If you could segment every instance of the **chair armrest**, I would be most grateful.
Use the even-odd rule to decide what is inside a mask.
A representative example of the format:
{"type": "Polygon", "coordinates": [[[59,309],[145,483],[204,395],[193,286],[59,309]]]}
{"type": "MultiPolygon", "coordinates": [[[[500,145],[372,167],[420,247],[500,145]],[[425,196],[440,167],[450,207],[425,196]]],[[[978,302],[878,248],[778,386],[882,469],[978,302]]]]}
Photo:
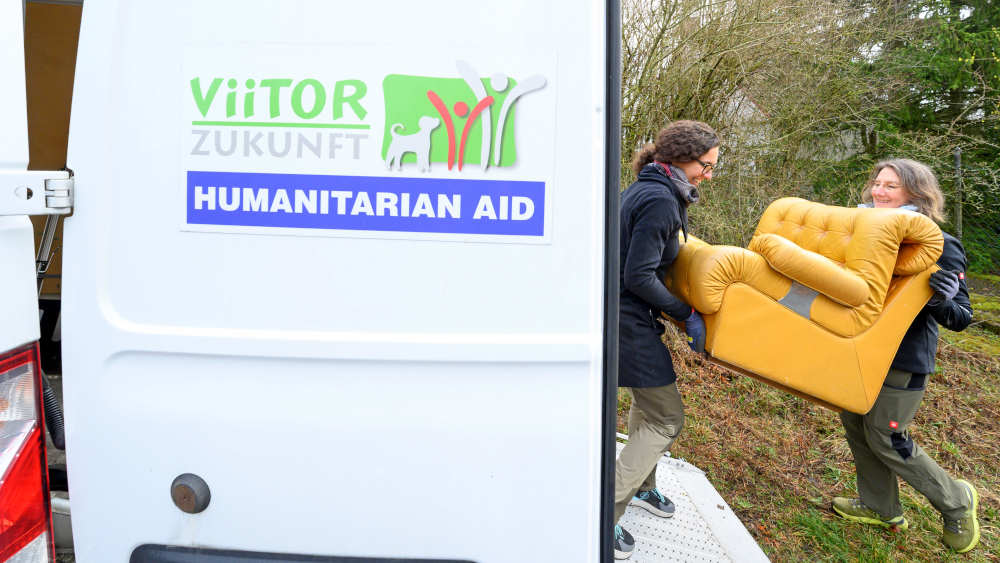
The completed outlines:
{"type": "Polygon", "coordinates": [[[788,280],[772,270],[762,256],[738,247],[715,245],[709,245],[694,237],[689,237],[688,243],[683,243],[676,259],[664,279],[664,283],[671,292],[691,305],[701,313],[712,314],[718,311],[727,288],[734,283],[745,283],[775,299],[779,298],[786,293],[789,285],[788,280]]]}
{"type": "Polygon", "coordinates": [[[858,307],[868,300],[870,293],[867,283],[858,275],[846,269],[836,262],[816,253],[804,249],[780,235],[772,234],[760,234],[751,241],[749,249],[763,256],[773,269],[803,285],[843,305],[850,307],[858,307]]]}

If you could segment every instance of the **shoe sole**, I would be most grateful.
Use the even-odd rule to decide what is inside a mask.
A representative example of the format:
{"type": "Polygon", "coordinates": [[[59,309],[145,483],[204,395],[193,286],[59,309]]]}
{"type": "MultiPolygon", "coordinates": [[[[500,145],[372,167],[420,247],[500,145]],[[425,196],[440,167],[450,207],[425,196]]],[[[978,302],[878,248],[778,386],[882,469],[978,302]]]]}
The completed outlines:
{"type": "Polygon", "coordinates": [[[974,534],[972,540],[968,546],[960,550],[956,550],[956,553],[965,553],[973,549],[978,543],[980,539],[980,526],[978,520],[978,493],[974,486],[967,481],[959,479],[955,481],[966,485],[971,493],[972,498],[973,526],[974,534]]]}
{"type": "Polygon", "coordinates": [[[620,560],[629,559],[632,555],[634,551],[625,552],[621,552],[615,549],[614,554],[614,560],[620,560]]]}
{"type": "Polygon", "coordinates": [[[846,513],[838,509],[836,505],[832,505],[832,510],[839,516],[844,519],[849,521],[874,525],[880,526],[889,529],[894,528],[899,531],[906,531],[908,528],[908,521],[903,517],[901,522],[897,523],[891,523],[878,519],[852,515],[846,513]]]}
{"type": "Polygon", "coordinates": [[[672,512],[667,512],[657,509],[652,505],[634,497],[629,502],[629,506],[634,506],[645,509],[647,511],[657,516],[665,518],[671,518],[675,514],[672,512]]]}

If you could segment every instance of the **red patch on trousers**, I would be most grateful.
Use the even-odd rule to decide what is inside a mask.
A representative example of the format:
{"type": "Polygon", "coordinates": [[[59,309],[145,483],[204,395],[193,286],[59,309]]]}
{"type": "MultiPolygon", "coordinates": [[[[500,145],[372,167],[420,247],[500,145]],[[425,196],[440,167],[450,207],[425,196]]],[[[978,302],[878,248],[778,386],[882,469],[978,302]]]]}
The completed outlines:
{"type": "Polygon", "coordinates": [[[889,427],[892,429],[897,429],[898,427],[898,422],[896,421],[890,421],[889,423],[889,427]]]}

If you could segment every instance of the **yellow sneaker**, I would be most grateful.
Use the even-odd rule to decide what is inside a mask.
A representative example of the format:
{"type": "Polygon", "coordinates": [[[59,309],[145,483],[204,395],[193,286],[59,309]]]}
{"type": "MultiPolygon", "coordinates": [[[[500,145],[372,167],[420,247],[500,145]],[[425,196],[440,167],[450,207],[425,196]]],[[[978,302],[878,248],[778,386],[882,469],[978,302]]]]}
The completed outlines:
{"type": "Polygon", "coordinates": [[[960,519],[955,520],[944,518],[942,541],[949,547],[958,553],[968,552],[978,544],[980,537],[980,528],[977,517],[978,505],[978,493],[971,483],[960,479],[955,481],[967,489],[970,508],[960,519]]]}
{"type": "Polygon", "coordinates": [[[908,527],[908,522],[905,517],[901,515],[888,519],[884,519],[876,512],[867,507],[859,498],[850,499],[842,497],[834,497],[832,504],[832,508],[834,512],[843,518],[850,521],[876,525],[884,527],[894,531],[905,531],[908,527]]]}

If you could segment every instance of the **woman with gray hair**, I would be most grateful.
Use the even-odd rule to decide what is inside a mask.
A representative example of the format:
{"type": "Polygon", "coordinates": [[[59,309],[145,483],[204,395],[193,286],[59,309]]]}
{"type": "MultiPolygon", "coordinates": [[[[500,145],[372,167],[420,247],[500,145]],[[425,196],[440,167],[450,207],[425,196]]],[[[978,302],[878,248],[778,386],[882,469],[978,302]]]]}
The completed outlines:
{"type": "MultiPolygon", "coordinates": [[[[877,525],[901,531],[908,527],[899,498],[897,475],[926,497],[941,514],[944,522],[942,542],[960,554],[972,550],[979,541],[980,530],[977,518],[978,494],[970,482],[953,479],[912,440],[908,428],[924,395],[927,379],[934,371],[939,324],[952,331],[961,331],[969,325],[973,314],[965,281],[966,257],[961,242],[944,232],[944,248],[938,264],[942,269],[931,275],[929,282],[934,294],[909,327],[900,345],[884,384],[872,409],[865,416],[843,411],[840,416],[856,465],[859,498],[834,497],[832,504],[833,511],[846,520],[877,525]]],[[[878,162],[862,194],[862,207],[899,208],[921,213],[940,223],[943,219],[944,199],[934,173],[924,164],[908,159],[895,159],[878,162]]]]}

